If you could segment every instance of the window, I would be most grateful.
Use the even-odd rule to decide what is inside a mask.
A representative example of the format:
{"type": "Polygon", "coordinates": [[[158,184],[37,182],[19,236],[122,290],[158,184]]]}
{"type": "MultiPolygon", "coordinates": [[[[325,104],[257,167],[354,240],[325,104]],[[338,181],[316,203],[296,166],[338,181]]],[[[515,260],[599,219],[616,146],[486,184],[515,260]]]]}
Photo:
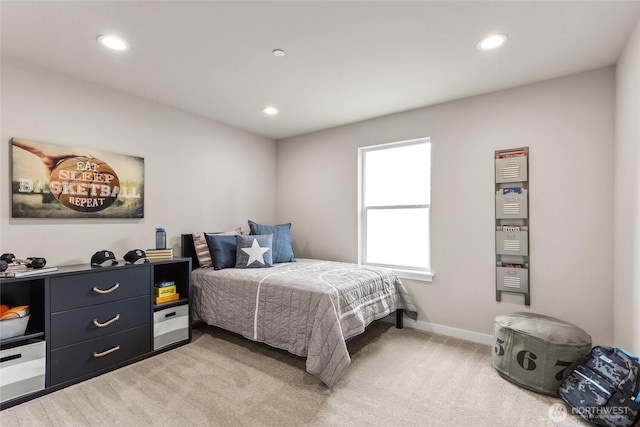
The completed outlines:
{"type": "Polygon", "coordinates": [[[431,145],[428,137],[414,140],[359,148],[360,173],[360,259],[363,264],[384,266],[396,270],[401,277],[423,280],[431,280],[430,249],[430,199],[431,177],[431,145]]]}

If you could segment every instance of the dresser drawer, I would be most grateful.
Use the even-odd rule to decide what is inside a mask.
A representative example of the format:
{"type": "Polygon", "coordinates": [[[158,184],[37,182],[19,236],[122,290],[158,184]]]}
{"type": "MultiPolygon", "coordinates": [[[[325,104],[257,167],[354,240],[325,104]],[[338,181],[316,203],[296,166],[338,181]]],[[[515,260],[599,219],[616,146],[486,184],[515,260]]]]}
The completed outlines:
{"type": "Polygon", "coordinates": [[[150,324],[108,335],[92,340],[84,341],[77,344],[59,348],[51,351],[51,380],[53,385],[58,384],[88,374],[93,374],[97,371],[110,368],[115,365],[151,351],[151,335],[150,324]]]}
{"type": "Polygon", "coordinates": [[[51,313],[65,310],[110,302],[126,298],[150,294],[150,270],[146,268],[116,268],[109,270],[51,278],[51,313]]]}
{"type": "Polygon", "coordinates": [[[151,303],[149,295],[131,298],[114,302],[54,313],[51,317],[51,348],[53,349],[89,339],[98,338],[102,336],[150,323],[151,303]]]}

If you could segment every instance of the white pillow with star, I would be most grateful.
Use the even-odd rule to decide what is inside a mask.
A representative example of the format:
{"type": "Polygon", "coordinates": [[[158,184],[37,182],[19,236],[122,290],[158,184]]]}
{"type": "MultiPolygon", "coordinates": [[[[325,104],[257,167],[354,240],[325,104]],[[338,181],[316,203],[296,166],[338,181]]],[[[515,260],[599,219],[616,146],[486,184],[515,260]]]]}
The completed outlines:
{"type": "Polygon", "coordinates": [[[258,268],[273,267],[273,262],[272,247],[273,237],[272,233],[267,235],[240,235],[236,236],[237,249],[236,250],[236,268],[258,268]]]}

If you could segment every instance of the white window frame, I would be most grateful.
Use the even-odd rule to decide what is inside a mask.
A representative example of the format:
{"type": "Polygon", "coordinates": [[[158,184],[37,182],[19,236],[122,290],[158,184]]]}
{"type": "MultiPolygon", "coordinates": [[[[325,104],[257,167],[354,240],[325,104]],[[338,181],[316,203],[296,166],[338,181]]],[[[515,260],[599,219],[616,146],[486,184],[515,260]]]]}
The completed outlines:
{"type": "MultiPolygon", "coordinates": [[[[366,175],[366,163],[365,156],[368,152],[424,143],[431,144],[429,137],[415,139],[358,148],[359,172],[359,240],[359,260],[361,264],[368,265],[386,267],[396,272],[400,278],[431,282],[433,277],[431,263],[431,259],[428,260],[429,268],[422,268],[367,262],[367,218],[369,210],[392,209],[427,209],[429,213],[428,225],[429,239],[429,258],[431,258],[431,204],[403,205],[367,206],[365,198],[366,175]]],[[[431,174],[431,165],[428,165],[430,170],[431,174]]]]}

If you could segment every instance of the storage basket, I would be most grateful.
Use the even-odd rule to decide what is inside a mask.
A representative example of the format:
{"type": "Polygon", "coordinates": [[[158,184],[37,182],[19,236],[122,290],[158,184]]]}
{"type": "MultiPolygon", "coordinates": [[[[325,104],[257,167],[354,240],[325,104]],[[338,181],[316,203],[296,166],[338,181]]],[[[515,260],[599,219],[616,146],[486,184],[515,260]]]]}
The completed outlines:
{"type": "Polygon", "coordinates": [[[27,315],[23,317],[7,319],[0,321],[0,340],[14,337],[24,335],[29,321],[30,315],[27,315]]]}

